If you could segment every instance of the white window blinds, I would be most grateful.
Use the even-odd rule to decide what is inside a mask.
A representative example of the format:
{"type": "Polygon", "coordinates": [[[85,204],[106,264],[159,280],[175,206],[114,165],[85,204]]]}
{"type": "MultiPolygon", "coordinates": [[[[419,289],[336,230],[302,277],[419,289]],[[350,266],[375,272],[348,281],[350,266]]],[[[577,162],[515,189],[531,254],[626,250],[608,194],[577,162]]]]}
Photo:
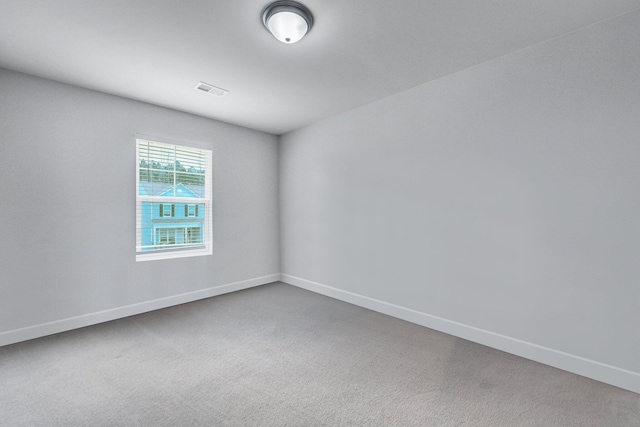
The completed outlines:
{"type": "Polygon", "coordinates": [[[136,181],[137,192],[136,203],[136,260],[145,260],[203,255],[212,254],[211,193],[212,154],[210,150],[200,149],[137,138],[136,181]]]}

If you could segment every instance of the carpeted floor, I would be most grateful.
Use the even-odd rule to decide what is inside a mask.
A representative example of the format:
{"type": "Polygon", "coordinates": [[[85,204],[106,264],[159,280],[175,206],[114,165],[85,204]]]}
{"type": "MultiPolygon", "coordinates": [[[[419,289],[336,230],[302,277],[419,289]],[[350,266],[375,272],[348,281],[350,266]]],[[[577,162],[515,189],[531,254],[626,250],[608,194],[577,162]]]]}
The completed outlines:
{"type": "Polygon", "coordinates": [[[640,426],[640,395],[623,390],[280,283],[276,283],[184,305],[0,348],[0,426],[323,426],[640,426]]]}

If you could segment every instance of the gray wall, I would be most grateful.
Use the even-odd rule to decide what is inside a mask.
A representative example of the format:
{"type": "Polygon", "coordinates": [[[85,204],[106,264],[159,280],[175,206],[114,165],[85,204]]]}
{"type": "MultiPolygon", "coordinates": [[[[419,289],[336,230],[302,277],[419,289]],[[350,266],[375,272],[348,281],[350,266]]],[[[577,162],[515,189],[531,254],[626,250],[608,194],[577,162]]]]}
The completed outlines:
{"type": "Polygon", "coordinates": [[[638,55],[640,12],[635,12],[469,69],[309,126],[278,139],[269,135],[178,112],[3,70],[0,78],[0,333],[258,278],[282,273],[623,369],[640,373],[640,342],[637,331],[640,320],[640,174],[638,170],[640,123],[640,60],[638,55]],[[214,154],[214,256],[135,263],[135,132],[210,147],[214,154]]]}
{"type": "Polygon", "coordinates": [[[0,333],[12,330],[269,275],[279,273],[278,137],[166,109],[0,69],[0,256],[2,271],[0,275],[0,333]],[[213,150],[214,161],[213,182],[213,255],[161,261],[135,262],[135,132],[198,145],[213,150]]]}
{"type": "Polygon", "coordinates": [[[292,276],[617,367],[640,373],[640,260],[640,55],[639,11],[503,57],[342,114],[282,136],[280,151],[282,272],[292,276]]]}

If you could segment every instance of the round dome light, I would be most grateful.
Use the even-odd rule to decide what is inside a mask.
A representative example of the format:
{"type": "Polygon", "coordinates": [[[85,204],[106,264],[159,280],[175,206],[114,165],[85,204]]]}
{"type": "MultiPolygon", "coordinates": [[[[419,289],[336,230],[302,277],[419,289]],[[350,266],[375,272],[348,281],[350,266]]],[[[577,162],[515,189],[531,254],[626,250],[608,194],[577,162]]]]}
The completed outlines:
{"type": "Polygon", "coordinates": [[[280,41],[287,44],[295,43],[304,37],[304,36],[311,28],[313,24],[313,18],[309,10],[303,5],[293,1],[277,1],[267,6],[263,13],[263,22],[266,28],[280,41]]]}

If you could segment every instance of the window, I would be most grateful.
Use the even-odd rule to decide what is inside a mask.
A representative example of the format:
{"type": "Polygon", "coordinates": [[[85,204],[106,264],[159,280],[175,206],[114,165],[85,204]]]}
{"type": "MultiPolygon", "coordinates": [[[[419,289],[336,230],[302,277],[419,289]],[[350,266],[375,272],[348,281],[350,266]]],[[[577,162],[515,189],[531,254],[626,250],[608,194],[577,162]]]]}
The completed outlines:
{"type": "Polygon", "coordinates": [[[159,205],[160,209],[160,217],[173,217],[175,212],[174,205],[172,204],[164,204],[164,203],[159,205]]]}
{"type": "Polygon", "coordinates": [[[201,229],[197,227],[191,227],[186,229],[186,233],[185,242],[188,243],[196,243],[201,241],[201,229]]]}
{"type": "Polygon", "coordinates": [[[136,237],[136,257],[137,261],[204,255],[212,254],[211,197],[212,154],[210,150],[194,148],[137,138],[136,143],[137,160],[136,237]]]}
{"type": "Polygon", "coordinates": [[[175,244],[176,240],[176,229],[156,229],[156,244],[162,247],[167,245],[171,245],[175,244]]]}
{"type": "Polygon", "coordinates": [[[185,217],[197,217],[198,215],[198,207],[197,205],[193,205],[189,204],[191,205],[185,205],[185,217]]]}

